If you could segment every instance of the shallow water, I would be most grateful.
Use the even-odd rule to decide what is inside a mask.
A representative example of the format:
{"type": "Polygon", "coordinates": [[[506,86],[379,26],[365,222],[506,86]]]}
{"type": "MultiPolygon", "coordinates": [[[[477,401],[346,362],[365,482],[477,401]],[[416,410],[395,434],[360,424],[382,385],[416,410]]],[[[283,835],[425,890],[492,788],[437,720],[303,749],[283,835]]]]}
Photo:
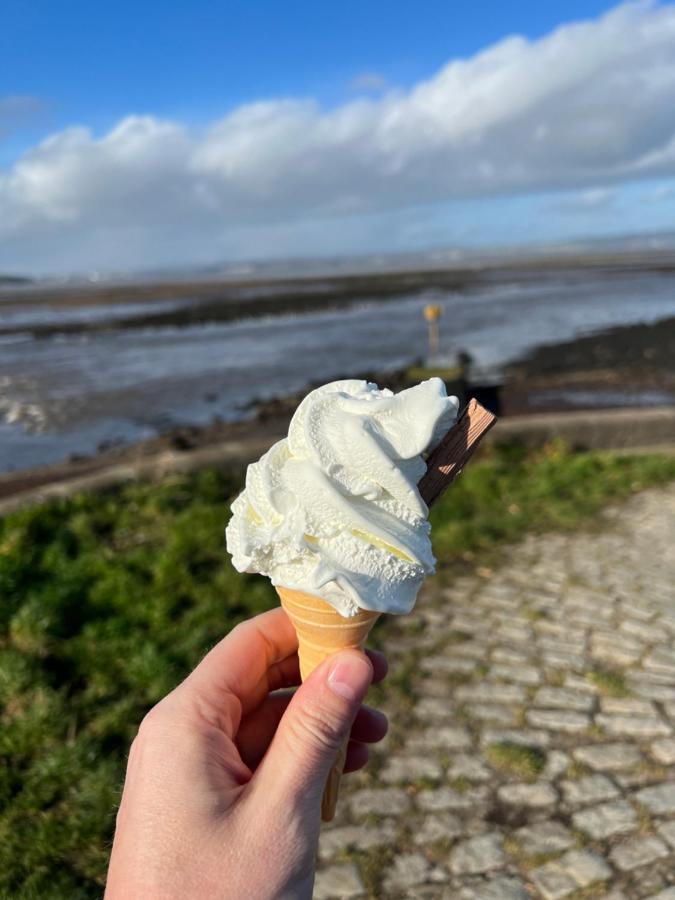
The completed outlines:
{"type": "Polygon", "coordinates": [[[328,380],[370,370],[396,369],[425,354],[426,328],[421,309],[428,301],[441,302],[446,309],[441,324],[441,350],[451,356],[459,349],[469,350],[481,369],[492,372],[537,345],[561,341],[618,324],[655,321],[675,314],[675,275],[563,271],[519,278],[517,274],[468,292],[423,292],[382,303],[361,303],[345,309],[182,327],[123,329],[115,320],[144,312],[145,304],[78,309],[21,309],[20,298],[0,303],[0,327],[11,325],[18,330],[0,337],[0,472],[58,460],[70,453],[92,453],[101,442],[135,441],[179,424],[206,424],[216,416],[228,421],[243,417],[252,401],[300,390],[311,380],[328,380]],[[24,330],[42,316],[52,322],[89,321],[103,317],[109,326],[107,330],[37,339],[24,330]]]}

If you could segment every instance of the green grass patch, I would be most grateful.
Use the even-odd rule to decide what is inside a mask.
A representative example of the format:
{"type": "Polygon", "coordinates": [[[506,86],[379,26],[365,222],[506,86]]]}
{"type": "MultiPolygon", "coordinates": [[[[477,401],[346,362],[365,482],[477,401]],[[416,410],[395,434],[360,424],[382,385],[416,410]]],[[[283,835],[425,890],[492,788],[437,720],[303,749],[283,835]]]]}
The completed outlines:
{"type": "Polygon", "coordinates": [[[546,754],[538,748],[507,742],[499,742],[487,746],[486,755],[489,762],[495,769],[523,778],[536,778],[543,770],[546,764],[546,754]]]}
{"type": "MultiPolygon", "coordinates": [[[[214,470],[51,503],[19,511],[0,521],[0,897],[100,897],[128,748],[143,714],[184,676],[234,624],[277,603],[267,579],[236,574],[225,553],[224,533],[229,503],[241,486],[241,473],[222,473],[214,470]]],[[[470,555],[483,555],[533,529],[576,527],[611,499],[675,478],[675,459],[653,456],[613,457],[609,454],[574,454],[558,444],[532,455],[516,448],[494,449],[474,462],[432,512],[433,540],[440,566],[465,565],[470,555]]],[[[398,707],[409,688],[414,674],[405,664],[385,691],[398,707]]]]}
{"type": "Polygon", "coordinates": [[[620,670],[606,669],[597,669],[587,674],[587,679],[598,688],[601,693],[609,697],[621,698],[630,696],[631,692],[626,682],[624,674],[620,670]]]}
{"type": "Polygon", "coordinates": [[[453,382],[460,378],[462,371],[459,366],[441,367],[414,366],[409,368],[405,372],[405,379],[412,384],[417,384],[423,380],[427,380],[433,377],[437,377],[446,382],[453,382]]]}
{"type": "Polygon", "coordinates": [[[473,786],[470,780],[464,776],[459,776],[450,780],[448,784],[453,789],[459,793],[467,793],[473,786]]]}

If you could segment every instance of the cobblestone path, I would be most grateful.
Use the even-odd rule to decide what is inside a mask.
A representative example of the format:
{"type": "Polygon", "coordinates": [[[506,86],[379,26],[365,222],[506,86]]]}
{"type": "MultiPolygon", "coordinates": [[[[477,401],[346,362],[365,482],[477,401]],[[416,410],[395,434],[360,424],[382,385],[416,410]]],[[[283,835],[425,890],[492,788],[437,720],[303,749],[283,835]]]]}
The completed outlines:
{"type": "Polygon", "coordinates": [[[586,533],[531,537],[508,552],[505,564],[461,578],[445,589],[430,583],[411,616],[390,619],[378,633],[392,664],[388,687],[373,699],[388,711],[393,724],[384,749],[373,757],[367,771],[344,779],[337,820],[322,833],[315,897],[448,898],[494,900],[585,898],[675,900],[675,487],[644,493],[610,511],[586,533]]]}

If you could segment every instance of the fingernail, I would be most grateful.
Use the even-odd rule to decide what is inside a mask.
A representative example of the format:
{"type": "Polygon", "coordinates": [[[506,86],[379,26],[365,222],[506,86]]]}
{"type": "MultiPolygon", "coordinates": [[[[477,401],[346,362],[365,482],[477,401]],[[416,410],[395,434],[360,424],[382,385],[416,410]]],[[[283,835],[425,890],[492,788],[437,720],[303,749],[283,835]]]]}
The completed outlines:
{"type": "Polygon", "coordinates": [[[332,692],[351,702],[364,695],[372,678],[372,669],[366,660],[356,655],[335,662],[328,676],[327,683],[332,692]]]}

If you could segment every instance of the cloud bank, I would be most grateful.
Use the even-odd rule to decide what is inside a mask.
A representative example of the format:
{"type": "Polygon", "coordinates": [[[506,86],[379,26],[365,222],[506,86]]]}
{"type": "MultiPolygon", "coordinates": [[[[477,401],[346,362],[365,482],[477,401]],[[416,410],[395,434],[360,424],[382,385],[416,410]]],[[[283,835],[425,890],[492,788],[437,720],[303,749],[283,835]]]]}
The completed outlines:
{"type": "Polygon", "coordinates": [[[538,41],[510,36],[469,58],[452,60],[432,77],[408,90],[388,90],[379,96],[357,98],[334,109],[323,109],[311,99],[282,99],[246,104],[200,130],[151,116],[130,115],[101,137],[85,127],[73,127],[46,138],[0,174],[0,265],[29,258],[52,267],[57,257],[70,267],[125,265],[124,253],[156,263],[211,257],[227,251],[232,234],[249,235],[252,256],[266,256],[265,247],[255,247],[255,229],[286,228],[301,235],[314,222],[395,212],[415,206],[479,197],[562,190],[600,190],[624,182],[675,176],[675,5],[640,2],[621,5],[599,19],[566,24],[538,41]]]}

